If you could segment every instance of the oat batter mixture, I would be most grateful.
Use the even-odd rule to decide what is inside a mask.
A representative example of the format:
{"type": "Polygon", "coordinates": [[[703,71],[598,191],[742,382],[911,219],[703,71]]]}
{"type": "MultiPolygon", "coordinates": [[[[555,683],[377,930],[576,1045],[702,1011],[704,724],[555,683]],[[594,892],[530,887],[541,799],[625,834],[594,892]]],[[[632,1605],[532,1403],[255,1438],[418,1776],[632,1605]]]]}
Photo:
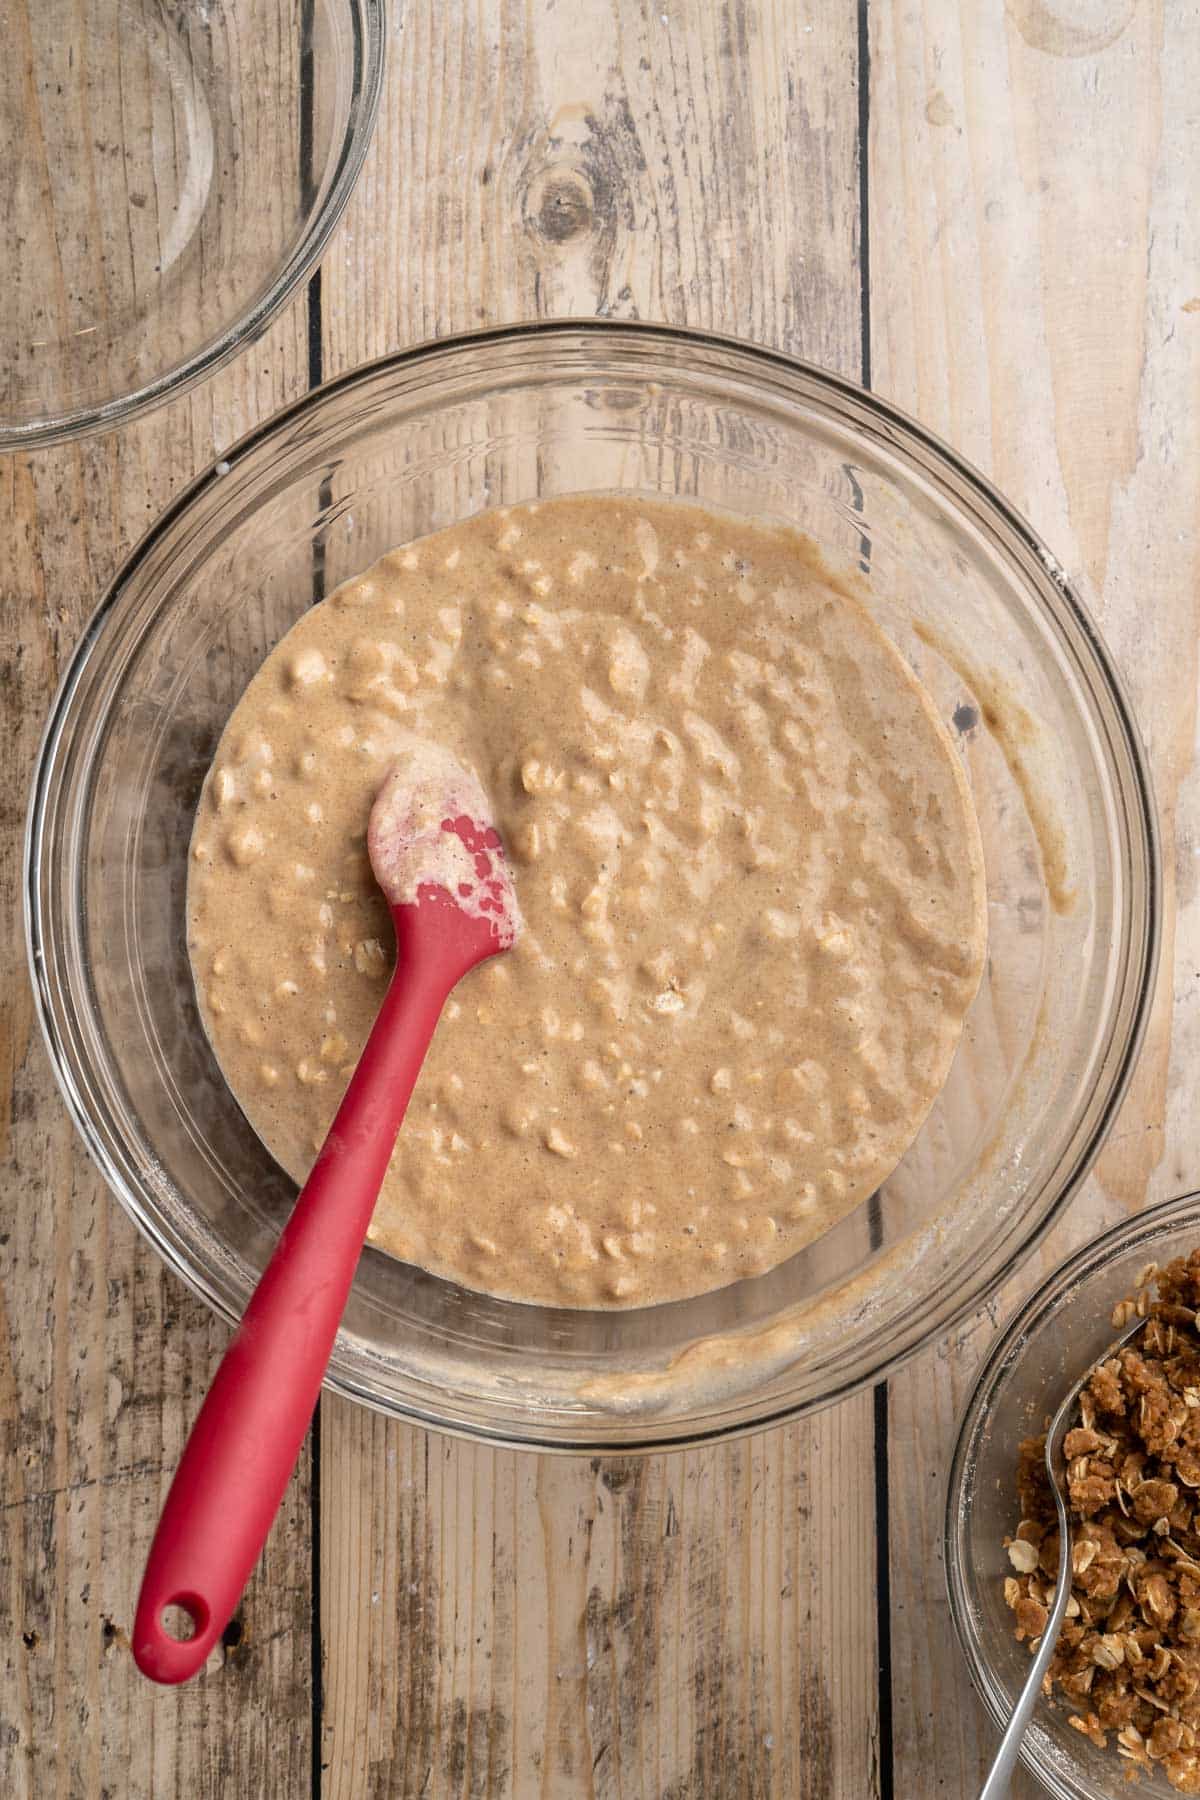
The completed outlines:
{"type": "Polygon", "coordinates": [[[375,1014],[393,963],[390,921],[365,853],[367,814],[396,749],[415,734],[445,748],[481,779],[513,864],[525,929],[514,948],[470,975],[451,998],[425,1065],[374,1217],[373,1243],[463,1284],[525,1301],[588,1307],[636,1306],[690,1295],[778,1264],[860,1204],[902,1157],[944,1080],[981,972],[985,940],[983,865],[976,823],[958,758],[923,689],[865,612],[831,586],[810,546],[794,534],[676,504],[587,496],[487,513],[393,553],[302,618],[264,663],[229,720],[204,790],[192,842],[188,937],[204,1023],[234,1094],[274,1155],[298,1181],[308,1172],[375,1014]]]}

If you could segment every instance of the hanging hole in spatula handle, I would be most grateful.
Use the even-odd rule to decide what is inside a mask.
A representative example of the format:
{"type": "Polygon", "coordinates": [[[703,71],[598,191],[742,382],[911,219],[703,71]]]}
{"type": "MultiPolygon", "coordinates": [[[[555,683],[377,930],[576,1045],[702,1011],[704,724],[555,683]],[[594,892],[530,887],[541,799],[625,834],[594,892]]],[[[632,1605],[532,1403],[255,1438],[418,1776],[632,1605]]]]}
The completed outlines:
{"type": "Polygon", "coordinates": [[[177,1594],[161,1604],[146,1603],[140,1606],[135,1631],[138,1665],[155,1680],[169,1684],[186,1680],[208,1657],[219,1636],[207,1605],[199,1595],[189,1592],[177,1594]],[[211,1635],[213,1644],[206,1642],[211,1635]]]}
{"type": "Polygon", "coordinates": [[[191,1641],[202,1629],[205,1622],[205,1608],[197,1596],[179,1596],[161,1609],[160,1623],[167,1636],[175,1641],[183,1643],[191,1641]]]}

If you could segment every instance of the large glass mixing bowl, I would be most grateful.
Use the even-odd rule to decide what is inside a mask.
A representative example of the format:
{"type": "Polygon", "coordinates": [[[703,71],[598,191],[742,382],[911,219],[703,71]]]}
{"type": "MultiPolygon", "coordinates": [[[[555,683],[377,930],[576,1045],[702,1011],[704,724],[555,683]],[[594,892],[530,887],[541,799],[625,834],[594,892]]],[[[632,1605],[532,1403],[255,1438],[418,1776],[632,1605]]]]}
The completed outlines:
{"type": "Polygon", "coordinates": [[[539,1310],[464,1291],[367,1249],[328,1375],[336,1389],[411,1419],[504,1441],[555,1448],[635,1448],[699,1440],[800,1414],[878,1377],[942,1332],[1013,1270],[1071,1195],[1098,1149],[1126,1083],[1144,1022],[1157,948],[1158,877],[1151,801],[1135,728],[1096,631],[1044,549],[992,489],[922,430],[853,385],[773,352],[664,328],[598,322],[515,328],[419,348],[350,374],[283,412],[197,481],[133,553],[83,638],[54,706],[34,784],[28,835],[27,916],[38,1007],[65,1098],[114,1191],[173,1268],[227,1317],[240,1312],[295,1192],[251,1131],[224,1084],[199,1023],[184,937],[185,852],[200,785],[226,718],[260,660],[310,602],[399,542],[494,505],[580,489],[676,496],[800,527],[835,565],[861,577],[871,610],[918,671],[958,738],[978,809],[987,862],[990,944],[987,970],[947,1085],[910,1152],[872,1201],[776,1271],[688,1302],[617,1313],[539,1310]]]}
{"type": "Polygon", "coordinates": [[[202,379],[259,336],[319,257],[351,191],[370,140],[383,76],[383,0],[6,0],[0,78],[0,160],[7,255],[0,286],[0,451],[39,446],[112,425],[202,379]]]}

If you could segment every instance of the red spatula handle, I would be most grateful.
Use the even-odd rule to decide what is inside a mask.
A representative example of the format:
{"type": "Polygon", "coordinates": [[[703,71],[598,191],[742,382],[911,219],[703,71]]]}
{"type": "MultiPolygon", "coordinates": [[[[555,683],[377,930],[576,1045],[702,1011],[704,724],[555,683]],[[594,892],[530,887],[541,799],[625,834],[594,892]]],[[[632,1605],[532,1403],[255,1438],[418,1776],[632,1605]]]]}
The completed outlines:
{"type": "Polygon", "coordinates": [[[162,1683],[184,1682],[201,1668],[228,1623],[267,1536],[310,1422],[374,1205],[407,1104],[447,994],[463,967],[417,958],[395,977],[324,1145],[220,1366],[185,1447],[151,1548],[136,1613],[131,1649],[141,1672],[162,1683]],[[163,1628],[164,1608],[181,1606],[192,1619],[195,1635],[182,1642],[163,1628]]]}

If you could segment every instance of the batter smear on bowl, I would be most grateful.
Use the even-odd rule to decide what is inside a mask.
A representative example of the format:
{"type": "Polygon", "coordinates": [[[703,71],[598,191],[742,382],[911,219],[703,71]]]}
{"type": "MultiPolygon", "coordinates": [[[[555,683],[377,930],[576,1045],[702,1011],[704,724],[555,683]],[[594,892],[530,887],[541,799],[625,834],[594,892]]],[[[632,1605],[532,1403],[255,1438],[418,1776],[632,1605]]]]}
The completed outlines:
{"type": "Polygon", "coordinates": [[[776,1266],[864,1202],[906,1152],[944,1081],[982,972],[986,935],[982,849],[963,770],[926,693],[864,609],[834,586],[811,546],[795,533],[670,502],[583,495],[483,514],[392,553],[302,617],[267,659],[230,717],[204,788],[192,841],[188,903],[190,952],[205,1027],[233,1093],[270,1150],[298,1182],[307,1174],[374,1017],[394,958],[388,912],[369,865],[365,835],[375,793],[418,741],[444,747],[482,786],[513,866],[524,926],[511,952],[471,974],[446,1008],[403,1128],[370,1232],[377,1246],[465,1285],[522,1301],[577,1307],[635,1306],[685,1297],[776,1266]]]}

